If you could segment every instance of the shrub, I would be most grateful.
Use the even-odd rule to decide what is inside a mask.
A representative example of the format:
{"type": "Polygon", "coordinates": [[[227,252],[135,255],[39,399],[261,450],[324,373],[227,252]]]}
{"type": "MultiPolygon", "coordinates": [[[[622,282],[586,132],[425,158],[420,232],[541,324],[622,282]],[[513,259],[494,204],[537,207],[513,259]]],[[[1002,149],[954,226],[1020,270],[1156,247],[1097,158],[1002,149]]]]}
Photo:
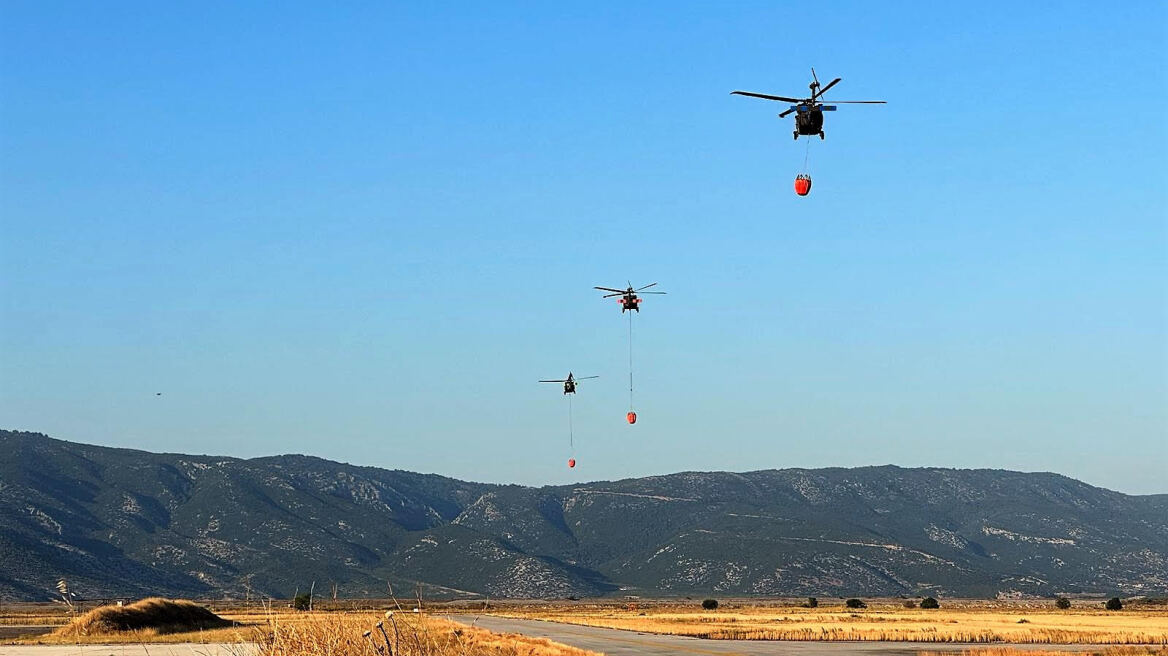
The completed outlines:
{"type": "Polygon", "coordinates": [[[701,604],[702,608],[708,610],[714,610],[718,608],[719,602],[715,599],[704,599],[701,604]]]}
{"type": "Polygon", "coordinates": [[[1117,597],[1113,597],[1105,603],[1105,609],[1113,611],[1121,610],[1123,607],[1122,601],[1117,597]]]}
{"type": "Polygon", "coordinates": [[[903,603],[903,607],[910,609],[918,607],[916,603],[913,599],[906,599],[903,603]]]}
{"type": "Polygon", "coordinates": [[[804,607],[809,608],[818,608],[818,602],[817,598],[813,597],[809,597],[805,603],[804,607]]]}
{"type": "Polygon", "coordinates": [[[940,607],[938,602],[935,598],[931,597],[925,597],[920,603],[920,608],[925,609],[937,609],[940,607]]]}
{"type": "Polygon", "coordinates": [[[307,593],[300,593],[295,596],[293,600],[293,607],[295,610],[304,611],[310,610],[312,599],[311,594],[307,593]]]}
{"type": "Polygon", "coordinates": [[[1067,609],[1071,607],[1071,601],[1065,597],[1058,597],[1055,602],[1056,607],[1059,609],[1067,609]]]}
{"type": "Polygon", "coordinates": [[[866,608],[867,604],[861,600],[856,598],[852,598],[846,600],[845,604],[847,608],[854,609],[859,609],[866,608]]]}

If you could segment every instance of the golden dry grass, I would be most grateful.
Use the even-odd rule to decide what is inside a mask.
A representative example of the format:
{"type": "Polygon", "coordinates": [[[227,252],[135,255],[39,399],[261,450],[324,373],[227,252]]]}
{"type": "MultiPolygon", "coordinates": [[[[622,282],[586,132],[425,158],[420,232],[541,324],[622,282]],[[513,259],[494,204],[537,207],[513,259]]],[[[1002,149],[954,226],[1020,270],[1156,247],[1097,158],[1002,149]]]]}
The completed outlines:
{"type": "Polygon", "coordinates": [[[233,623],[218,616],[205,607],[187,600],[173,600],[154,597],[141,600],[124,606],[108,605],[90,610],[56,631],[54,635],[68,639],[78,636],[103,636],[120,633],[149,631],[159,634],[186,633],[231,627],[233,623]]]}
{"type": "Polygon", "coordinates": [[[1081,608],[1068,610],[1032,608],[1006,610],[970,607],[934,610],[908,609],[891,604],[855,611],[838,607],[809,609],[790,606],[749,606],[709,612],[696,607],[669,606],[627,609],[614,606],[554,607],[495,610],[493,614],[644,632],[716,639],[811,641],[897,641],[943,643],[1018,643],[1033,644],[1168,645],[1168,610],[1156,609],[1114,612],[1081,608]]]}
{"type": "Polygon", "coordinates": [[[594,652],[577,649],[546,640],[511,634],[500,634],[459,624],[444,619],[406,613],[380,620],[377,615],[364,613],[354,614],[326,613],[302,622],[277,622],[258,641],[260,656],[368,656],[391,653],[400,656],[600,656],[594,652]]]}
{"type": "MultiPolygon", "coordinates": [[[[959,652],[947,651],[917,651],[917,656],[1066,656],[1069,652],[1063,651],[1056,651],[1025,649],[1019,649],[1012,647],[980,647],[975,649],[963,649],[959,652]]],[[[1132,647],[1131,644],[1124,647],[1107,647],[1098,651],[1079,651],[1077,656],[1159,656],[1168,655],[1168,650],[1161,647],[1132,647]]]]}
{"type": "MultiPolygon", "coordinates": [[[[388,619],[381,611],[359,610],[335,610],[307,612],[257,607],[220,609],[217,614],[234,625],[226,628],[186,631],[175,631],[175,626],[130,628],[111,631],[106,623],[112,606],[88,611],[53,633],[17,641],[23,644],[86,644],[233,643],[241,645],[240,654],[254,653],[241,647],[245,643],[255,643],[261,656],[376,656],[389,654],[385,649],[387,637],[396,656],[601,656],[593,652],[577,649],[542,639],[510,634],[501,634],[459,624],[422,613],[396,612],[388,619]]],[[[0,623],[28,625],[61,624],[71,616],[59,608],[51,606],[0,614],[0,623]]],[[[132,609],[141,604],[153,608],[158,600],[145,600],[118,610],[132,609]]]]}

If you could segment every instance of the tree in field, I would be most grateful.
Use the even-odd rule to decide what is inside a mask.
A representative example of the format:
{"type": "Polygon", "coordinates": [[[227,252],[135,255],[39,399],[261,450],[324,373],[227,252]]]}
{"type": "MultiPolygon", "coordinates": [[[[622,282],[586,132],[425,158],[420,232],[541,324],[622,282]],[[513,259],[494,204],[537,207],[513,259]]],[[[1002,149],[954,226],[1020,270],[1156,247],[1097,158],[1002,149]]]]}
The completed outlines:
{"type": "Polygon", "coordinates": [[[935,598],[931,597],[927,597],[920,602],[920,608],[925,609],[937,609],[940,607],[938,602],[935,598]]]}
{"type": "Polygon", "coordinates": [[[718,608],[719,602],[715,599],[704,599],[701,605],[703,609],[710,610],[714,610],[718,608]]]}
{"type": "Polygon", "coordinates": [[[311,609],[312,599],[310,593],[299,593],[294,596],[293,603],[293,609],[301,611],[307,611],[311,609]]]}
{"type": "Polygon", "coordinates": [[[813,597],[809,597],[805,605],[806,608],[818,608],[818,602],[817,598],[813,597]]]}
{"type": "Polygon", "coordinates": [[[845,604],[847,608],[854,609],[859,609],[866,608],[867,604],[863,601],[859,599],[855,598],[851,598],[846,600],[845,604]]]}
{"type": "Polygon", "coordinates": [[[1108,610],[1115,611],[1122,610],[1123,606],[1122,601],[1118,597],[1114,597],[1105,602],[1105,608],[1108,610]]]}
{"type": "Polygon", "coordinates": [[[1065,597],[1058,597],[1055,602],[1056,607],[1063,610],[1068,609],[1072,606],[1070,600],[1065,597]]]}

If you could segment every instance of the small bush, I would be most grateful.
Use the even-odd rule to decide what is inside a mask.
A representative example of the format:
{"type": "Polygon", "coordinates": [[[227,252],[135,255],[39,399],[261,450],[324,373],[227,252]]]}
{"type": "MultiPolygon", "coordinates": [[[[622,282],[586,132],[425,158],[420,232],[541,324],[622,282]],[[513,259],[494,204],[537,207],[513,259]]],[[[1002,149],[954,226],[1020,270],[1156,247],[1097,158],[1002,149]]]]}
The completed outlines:
{"type": "Polygon", "coordinates": [[[809,608],[818,608],[818,602],[817,598],[813,597],[809,597],[805,603],[804,607],[809,608]]]}
{"type": "Polygon", "coordinates": [[[702,608],[708,610],[714,610],[718,608],[719,602],[715,599],[704,599],[701,604],[702,608]]]}
{"type": "Polygon", "coordinates": [[[295,610],[304,611],[310,610],[312,601],[311,595],[308,593],[302,593],[296,595],[293,600],[293,607],[295,610]]]}
{"type": "Polygon", "coordinates": [[[846,600],[845,604],[847,608],[854,609],[859,609],[866,608],[867,604],[861,600],[856,598],[852,598],[846,600]]]}
{"type": "Polygon", "coordinates": [[[1105,602],[1105,607],[1107,610],[1114,611],[1122,610],[1123,606],[1122,601],[1118,597],[1114,597],[1105,602]]]}
{"type": "Polygon", "coordinates": [[[1058,597],[1055,602],[1056,607],[1059,609],[1068,609],[1072,606],[1070,600],[1065,597],[1058,597]]]}
{"type": "Polygon", "coordinates": [[[937,609],[940,607],[938,602],[935,598],[931,597],[925,597],[920,603],[920,608],[925,609],[937,609]]]}
{"type": "Polygon", "coordinates": [[[906,599],[903,603],[903,607],[910,609],[916,608],[917,606],[916,602],[912,599],[906,599]]]}

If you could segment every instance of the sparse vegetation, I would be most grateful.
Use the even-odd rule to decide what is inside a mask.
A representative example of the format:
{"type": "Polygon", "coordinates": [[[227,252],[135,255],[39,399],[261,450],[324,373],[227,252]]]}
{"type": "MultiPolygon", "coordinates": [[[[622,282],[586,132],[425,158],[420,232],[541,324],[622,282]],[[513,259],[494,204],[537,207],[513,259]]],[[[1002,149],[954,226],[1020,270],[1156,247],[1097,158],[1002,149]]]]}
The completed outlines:
{"type": "Polygon", "coordinates": [[[392,614],[383,621],[373,614],[323,614],[301,622],[273,624],[271,631],[264,634],[258,643],[260,656],[316,656],[322,654],[333,656],[367,656],[371,654],[401,656],[601,656],[593,652],[574,648],[547,640],[512,634],[499,634],[441,619],[412,614],[392,614]]]}
{"type": "Polygon", "coordinates": [[[1105,604],[1105,608],[1110,611],[1115,611],[1122,610],[1123,604],[1121,600],[1117,597],[1113,597],[1108,600],[1105,604]]]}
{"type": "Polygon", "coordinates": [[[818,608],[818,601],[816,597],[809,597],[804,605],[805,608],[818,608]]]}
{"type": "Polygon", "coordinates": [[[919,605],[920,609],[937,609],[941,607],[938,600],[930,596],[922,599],[919,605]]]}
{"type": "MultiPolygon", "coordinates": [[[[187,633],[166,633],[150,628],[144,628],[106,633],[78,631],[79,620],[64,630],[23,640],[25,644],[85,644],[89,643],[142,644],[186,642],[205,643],[255,643],[257,651],[241,648],[230,653],[264,656],[390,656],[387,647],[393,647],[393,656],[601,656],[594,652],[573,648],[547,640],[511,634],[499,634],[418,613],[406,612],[387,617],[380,611],[321,610],[319,601],[313,614],[288,609],[245,607],[242,602],[240,606],[220,610],[219,615],[228,617],[230,628],[203,630],[187,633]]],[[[30,625],[29,618],[62,621],[61,610],[41,608],[39,612],[26,610],[17,615],[6,611],[0,618],[0,625],[13,619],[30,625]]],[[[136,611],[136,607],[157,601],[211,610],[190,602],[148,599],[125,607],[107,606],[97,610],[136,611]]],[[[103,621],[111,620],[103,611],[103,621]]],[[[203,653],[196,647],[191,653],[203,653]]]]}
{"type": "Polygon", "coordinates": [[[917,603],[912,599],[907,599],[902,603],[903,607],[908,609],[912,609],[917,607],[917,603]]]}
{"type": "Polygon", "coordinates": [[[715,599],[704,599],[701,604],[702,608],[706,610],[715,610],[719,607],[719,602],[715,599]]]}
{"type": "Polygon", "coordinates": [[[1065,610],[1071,608],[1071,603],[1069,599],[1065,597],[1058,597],[1055,602],[1055,606],[1059,609],[1065,610]]]}
{"type": "Polygon", "coordinates": [[[850,609],[860,609],[867,608],[867,604],[860,599],[856,598],[851,598],[846,600],[845,606],[850,609]]]}
{"type": "Polygon", "coordinates": [[[933,610],[903,609],[903,600],[867,600],[868,611],[858,613],[843,600],[828,603],[821,599],[817,609],[804,608],[802,601],[788,605],[733,604],[714,615],[689,605],[643,602],[638,612],[632,614],[616,604],[576,604],[557,607],[497,608],[495,614],[652,633],[673,634],[712,639],[811,641],[905,641],[909,642],[1140,645],[1168,645],[1168,609],[1158,608],[1109,613],[1097,604],[1094,609],[1057,610],[1048,603],[987,601],[981,602],[947,601],[943,608],[933,610]]]}

